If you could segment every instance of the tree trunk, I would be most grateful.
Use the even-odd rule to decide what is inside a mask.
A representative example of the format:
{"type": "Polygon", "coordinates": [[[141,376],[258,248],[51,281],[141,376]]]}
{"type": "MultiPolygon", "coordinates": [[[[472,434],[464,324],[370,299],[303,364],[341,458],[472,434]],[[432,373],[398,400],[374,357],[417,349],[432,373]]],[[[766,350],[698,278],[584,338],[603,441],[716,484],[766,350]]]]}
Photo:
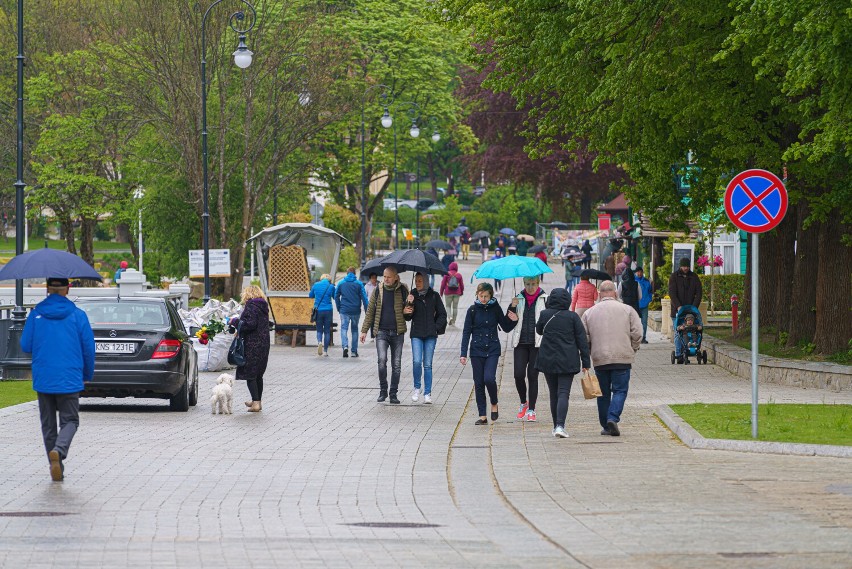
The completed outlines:
{"type": "Polygon", "coordinates": [[[74,235],[74,231],[73,222],[69,216],[61,218],[60,222],[66,243],[66,247],[68,252],[76,255],[77,253],[74,235]]]}
{"type": "Polygon", "coordinates": [[[93,238],[96,221],[95,219],[81,218],[81,234],[80,257],[91,265],[94,265],[93,238]]]}
{"type": "Polygon", "coordinates": [[[788,300],[789,308],[789,317],[787,323],[787,347],[794,347],[801,341],[812,342],[815,329],[816,277],[818,273],[819,237],[820,223],[814,223],[807,230],[803,229],[804,222],[810,214],[809,203],[805,200],[801,200],[797,206],[797,228],[796,251],[793,270],[793,279],[790,296],[788,300]]]}
{"type": "Polygon", "coordinates": [[[776,327],[778,323],[777,313],[778,307],[776,296],[776,289],[782,264],[779,260],[783,258],[780,248],[779,229],[774,230],[760,235],[759,248],[759,324],[761,328],[770,327],[776,327]]]}
{"type": "Polygon", "coordinates": [[[789,326],[793,276],[792,266],[788,260],[795,260],[797,219],[796,206],[791,206],[777,230],[779,254],[770,261],[778,267],[775,294],[776,332],[776,343],[781,339],[781,335],[789,326]]]}
{"type": "Polygon", "coordinates": [[[120,223],[115,226],[115,238],[116,242],[121,243],[131,243],[133,240],[133,234],[130,229],[129,224],[125,223],[120,223]]]}
{"type": "Polygon", "coordinates": [[[827,220],[820,226],[818,246],[819,251],[816,290],[816,310],[814,342],[817,353],[832,354],[849,349],[848,343],[852,335],[852,247],[847,246],[840,241],[841,236],[848,235],[852,228],[840,222],[842,211],[834,210],[828,214],[827,220]]]}
{"type": "Polygon", "coordinates": [[[591,191],[589,190],[582,190],[580,198],[580,223],[586,224],[591,223],[592,202],[591,191]]]}

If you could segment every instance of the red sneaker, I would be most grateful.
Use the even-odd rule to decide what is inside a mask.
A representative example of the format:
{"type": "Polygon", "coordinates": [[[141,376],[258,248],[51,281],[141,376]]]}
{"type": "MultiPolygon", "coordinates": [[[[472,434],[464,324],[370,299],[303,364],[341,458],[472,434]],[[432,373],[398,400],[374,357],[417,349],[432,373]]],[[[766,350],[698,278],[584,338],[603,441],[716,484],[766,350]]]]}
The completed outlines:
{"type": "Polygon", "coordinates": [[[525,402],[519,406],[519,409],[517,414],[517,418],[522,420],[525,416],[528,410],[528,403],[525,402]]]}
{"type": "Polygon", "coordinates": [[[527,411],[526,416],[526,420],[531,422],[535,422],[537,420],[536,417],[536,411],[531,409],[527,411]]]}

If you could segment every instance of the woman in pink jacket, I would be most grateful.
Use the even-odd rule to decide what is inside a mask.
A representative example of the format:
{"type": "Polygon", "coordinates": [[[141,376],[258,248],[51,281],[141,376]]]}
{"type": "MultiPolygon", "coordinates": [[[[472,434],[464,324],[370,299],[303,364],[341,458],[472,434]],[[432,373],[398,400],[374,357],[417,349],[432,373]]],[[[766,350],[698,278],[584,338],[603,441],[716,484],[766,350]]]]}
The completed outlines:
{"type": "Polygon", "coordinates": [[[585,277],[581,276],[581,281],[574,289],[572,295],[572,301],[570,309],[576,312],[578,316],[582,316],[585,311],[593,306],[598,299],[598,292],[596,287],[589,282],[589,277],[585,277]]]}

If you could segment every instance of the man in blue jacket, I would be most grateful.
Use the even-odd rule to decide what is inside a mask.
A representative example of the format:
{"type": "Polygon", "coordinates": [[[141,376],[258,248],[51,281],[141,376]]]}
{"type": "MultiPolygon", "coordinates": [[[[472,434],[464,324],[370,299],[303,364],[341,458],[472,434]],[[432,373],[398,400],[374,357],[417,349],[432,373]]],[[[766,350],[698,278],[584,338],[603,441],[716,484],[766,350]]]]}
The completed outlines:
{"type": "Polygon", "coordinates": [[[346,276],[338,283],[335,296],[335,302],[341,318],[341,338],[344,358],[349,358],[349,346],[350,344],[349,335],[351,331],[351,345],[352,357],[357,357],[358,335],[361,306],[366,311],[369,302],[364,285],[356,277],[354,267],[348,267],[346,276]]]}
{"type": "Polygon", "coordinates": [[[648,344],[646,337],[648,316],[648,308],[653,296],[651,282],[643,276],[643,270],[641,266],[636,268],[635,273],[636,280],[638,284],[640,292],[640,296],[638,304],[643,333],[641,343],[648,344]]]}
{"type": "Polygon", "coordinates": [[[95,344],[92,330],[86,314],[67,298],[69,287],[68,278],[47,278],[47,298],[39,303],[30,313],[25,325],[20,343],[23,351],[32,354],[33,389],[37,392],[44,444],[48,454],[51,478],[55,481],[61,481],[64,476],[64,463],[73,437],[79,425],[79,396],[84,387],[84,383],[92,379],[94,370],[95,344]],[[59,416],[59,429],[57,433],[57,412],[59,416]]]}

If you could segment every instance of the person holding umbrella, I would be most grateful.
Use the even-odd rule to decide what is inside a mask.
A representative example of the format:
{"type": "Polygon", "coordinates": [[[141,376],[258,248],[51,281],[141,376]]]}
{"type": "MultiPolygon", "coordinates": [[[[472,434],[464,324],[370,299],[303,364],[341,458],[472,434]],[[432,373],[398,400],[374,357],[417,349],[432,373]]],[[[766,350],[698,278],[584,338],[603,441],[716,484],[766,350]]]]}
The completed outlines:
{"type": "Polygon", "coordinates": [[[462,366],[466,365],[469,350],[472,364],[476,399],[479,417],[475,425],[488,425],[486,413],[486,388],[491,402],[491,420],[496,421],[499,415],[496,371],[501,351],[498,328],[509,333],[518,322],[518,315],[510,309],[504,314],[494,296],[493,287],[487,283],[480,283],[477,287],[475,303],[468,308],[466,314],[461,345],[460,362],[462,366]]]}
{"type": "Polygon", "coordinates": [[[514,379],[520,400],[517,418],[521,420],[536,421],[536,404],[538,392],[538,370],[535,366],[542,338],[536,330],[536,323],[546,304],[547,296],[540,287],[540,276],[532,276],[523,278],[524,288],[512,301],[511,306],[516,310],[520,326],[516,326],[513,332],[514,379]]]}
{"type": "Polygon", "coordinates": [[[412,346],[413,376],[414,390],[411,396],[412,402],[418,402],[421,392],[421,372],[423,376],[423,396],[425,404],[431,404],[432,380],[432,364],[434,352],[438,336],[445,332],[447,324],[447,313],[438,294],[432,289],[426,286],[426,280],[423,274],[418,272],[415,277],[415,289],[407,296],[407,303],[403,311],[405,320],[411,322],[410,337],[412,346]]]}
{"type": "Polygon", "coordinates": [[[92,329],[86,314],[67,298],[69,287],[69,278],[49,277],[47,281],[47,298],[36,305],[28,315],[20,342],[22,351],[32,354],[33,389],[37,394],[44,443],[48,456],[52,481],[64,480],[64,462],[67,458],[72,440],[79,426],[79,398],[86,382],[91,381],[94,373],[95,343],[92,329]]]}

